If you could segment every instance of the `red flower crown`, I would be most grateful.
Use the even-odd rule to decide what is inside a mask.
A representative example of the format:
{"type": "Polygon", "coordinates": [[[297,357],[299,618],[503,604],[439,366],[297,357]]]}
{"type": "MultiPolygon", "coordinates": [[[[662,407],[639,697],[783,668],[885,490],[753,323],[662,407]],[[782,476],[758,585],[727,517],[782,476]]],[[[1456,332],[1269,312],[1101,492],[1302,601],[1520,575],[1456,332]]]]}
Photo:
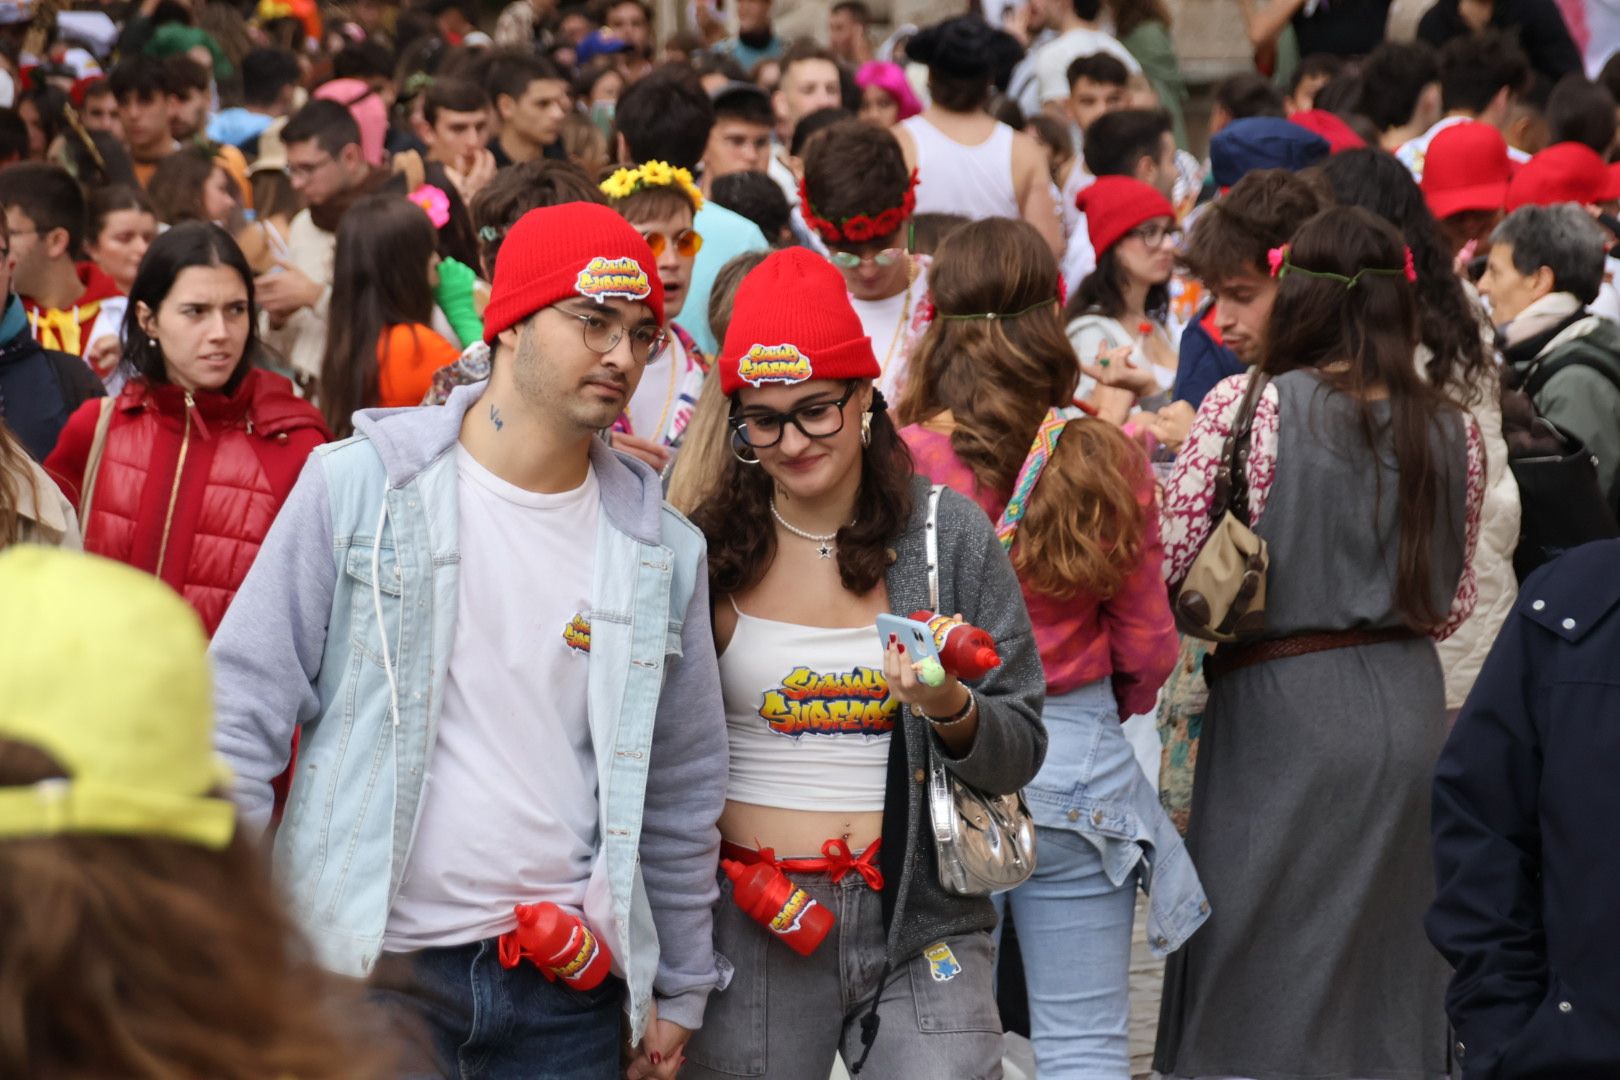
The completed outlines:
{"type": "Polygon", "coordinates": [[[913,169],[900,205],[882,211],[875,215],[858,214],[836,222],[817,216],[812,207],[805,182],[801,179],[799,184],[800,206],[806,224],[828,243],[863,243],[894,233],[911,217],[916,205],[915,189],[918,182],[918,171],[913,169]]]}

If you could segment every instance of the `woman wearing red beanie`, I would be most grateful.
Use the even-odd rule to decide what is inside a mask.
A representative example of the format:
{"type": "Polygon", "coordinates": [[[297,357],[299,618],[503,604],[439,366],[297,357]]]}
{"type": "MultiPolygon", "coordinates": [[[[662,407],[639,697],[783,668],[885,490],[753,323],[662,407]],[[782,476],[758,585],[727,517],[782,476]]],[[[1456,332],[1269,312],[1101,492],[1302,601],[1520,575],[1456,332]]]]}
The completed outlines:
{"type": "Polygon", "coordinates": [[[736,969],[729,988],[710,997],[703,1027],[688,1044],[683,1079],[765,1075],[775,1080],[824,1080],[840,1051],[853,1070],[890,1080],[1000,1076],[1001,1029],[994,997],[991,900],[948,892],[939,879],[925,782],[933,759],[965,785],[990,793],[1016,792],[1035,775],[1047,744],[1039,718],[1044,678],[1016,576],[984,512],[965,497],[917,478],[881,395],[872,388],[879,366],[835,268],[802,248],[772,254],[741,283],[717,368],[730,403],[733,456],[715,491],[692,515],[706,536],[729,749],[727,804],[720,820],[723,859],[714,948],[736,969]],[[907,615],[923,609],[958,614],[991,636],[1002,660],[969,688],[952,676],[926,686],[900,642],[883,646],[873,627],[879,614],[907,615]],[[836,918],[826,937],[801,956],[743,909],[750,891],[731,882],[760,875],[762,862],[785,874],[800,891],[783,893],[799,918],[778,933],[791,940],[811,917],[809,901],[836,918]]]}
{"type": "Polygon", "coordinates": [[[1068,335],[1088,376],[1081,381],[1081,395],[1090,395],[1097,381],[1134,390],[1141,408],[1153,411],[1168,405],[1177,367],[1178,349],[1166,326],[1169,304],[1168,288],[1180,235],[1173,206],[1163,194],[1146,183],[1123,176],[1103,176],[1079,194],[1077,204],[1085,214],[1089,237],[1098,257],[1095,269],[1080,282],[1065,311],[1068,335]],[[1139,347],[1148,364],[1131,368],[1133,350],[1139,347]]]}

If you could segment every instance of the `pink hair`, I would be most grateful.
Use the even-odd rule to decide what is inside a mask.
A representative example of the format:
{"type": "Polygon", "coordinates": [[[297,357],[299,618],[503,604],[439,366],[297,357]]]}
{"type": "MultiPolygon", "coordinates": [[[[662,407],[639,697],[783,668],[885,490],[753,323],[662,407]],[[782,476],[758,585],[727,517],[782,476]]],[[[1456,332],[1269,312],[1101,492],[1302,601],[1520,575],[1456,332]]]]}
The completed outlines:
{"type": "Polygon", "coordinates": [[[856,84],[863,89],[874,86],[885,92],[898,103],[900,120],[905,120],[922,112],[922,106],[908,82],[903,70],[898,64],[882,61],[869,61],[861,66],[855,77],[856,84]]]}

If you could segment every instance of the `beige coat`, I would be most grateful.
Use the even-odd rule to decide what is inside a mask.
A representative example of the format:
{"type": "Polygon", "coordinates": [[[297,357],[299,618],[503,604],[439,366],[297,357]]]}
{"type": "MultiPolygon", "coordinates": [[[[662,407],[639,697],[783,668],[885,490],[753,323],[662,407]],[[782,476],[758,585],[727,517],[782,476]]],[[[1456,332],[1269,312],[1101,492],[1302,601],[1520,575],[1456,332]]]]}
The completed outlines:
{"type": "Polygon", "coordinates": [[[74,508],[41,467],[30,459],[23,458],[25,469],[12,477],[18,493],[18,508],[21,530],[18,542],[82,550],[82,540],[74,508]]]}

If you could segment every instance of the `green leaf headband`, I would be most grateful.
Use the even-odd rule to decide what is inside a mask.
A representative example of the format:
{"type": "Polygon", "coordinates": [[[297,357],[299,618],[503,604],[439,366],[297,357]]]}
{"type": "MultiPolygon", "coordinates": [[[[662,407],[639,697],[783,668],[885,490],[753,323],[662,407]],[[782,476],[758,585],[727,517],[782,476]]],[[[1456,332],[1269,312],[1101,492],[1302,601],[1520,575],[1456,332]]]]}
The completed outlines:
{"type": "Polygon", "coordinates": [[[1310,270],[1291,263],[1291,246],[1287,244],[1268,250],[1268,261],[1271,277],[1280,280],[1292,272],[1309,277],[1337,281],[1343,283],[1347,289],[1353,288],[1364,275],[1390,276],[1401,275],[1409,282],[1415,282],[1417,278],[1412,250],[1404,246],[1404,265],[1400,268],[1366,267],[1349,276],[1332,272],[1310,270]]]}

